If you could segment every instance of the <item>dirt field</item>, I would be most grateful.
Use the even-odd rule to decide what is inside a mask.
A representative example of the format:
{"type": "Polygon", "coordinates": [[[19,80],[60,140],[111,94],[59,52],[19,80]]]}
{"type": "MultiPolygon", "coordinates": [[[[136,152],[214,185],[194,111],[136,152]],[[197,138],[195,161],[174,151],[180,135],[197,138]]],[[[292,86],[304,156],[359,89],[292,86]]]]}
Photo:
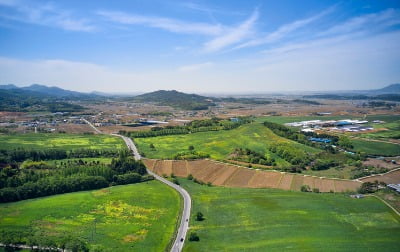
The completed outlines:
{"type": "Polygon", "coordinates": [[[400,170],[395,170],[381,175],[377,175],[364,178],[360,178],[359,180],[363,182],[373,182],[377,180],[383,182],[384,182],[387,184],[400,184],[400,170]]]}
{"type": "Polygon", "coordinates": [[[89,125],[85,124],[60,124],[55,127],[57,130],[58,131],[63,131],[67,133],[76,134],[80,134],[89,132],[90,133],[96,133],[89,125]]]}
{"type": "MultiPolygon", "coordinates": [[[[264,188],[277,188],[287,190],[292,190],[299,191],[302,185],[307,185],[312,189],[317,188],[322,192],[337,192],[354,191],[358,189],[362,182],[347,180],[333,179],[310,176],[272,171],[264,171],[240,167],[235,165],[222,163],[210,160],[181,161],[161,160],[144,159],[143,162],[149,169],[160,175],[168,175],[173,174],[180,177],[186,177],[190,174],[198,180],[206,183],[210,182],[214,185],[220,186],[235,187],[264,188]]],[[[400,172],[396,175],[400,178],[400,172]]]]}
{"type": "Polygon", "coordinates": [[[374,159],[368,158],[367,160],[363,162],[363,165],[366,166],[381,167],[386,168],[391,170],[392,169],[396,168],[400,166],[399,164],[394,164],[389,161],[384,160],[374,159]]]}

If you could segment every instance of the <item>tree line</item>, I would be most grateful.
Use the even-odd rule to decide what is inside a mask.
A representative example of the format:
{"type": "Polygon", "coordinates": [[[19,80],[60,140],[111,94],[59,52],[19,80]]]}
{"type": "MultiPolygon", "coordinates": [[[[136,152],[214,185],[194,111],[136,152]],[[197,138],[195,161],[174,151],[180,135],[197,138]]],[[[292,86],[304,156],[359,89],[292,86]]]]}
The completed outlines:
{"type": "Polygon", "coordinates": [[[84,148],[71,150],[55,149],[49,149],[37,150],[31,149],[18,148],[10,150],[0,149],[0,167],[4,166],[4,164],[15,162],[21,162],[25,160],[31,160],[35,161],[46,160],[52,160],[72,158],[84,158],[107,157],[114,157],[118,156],[118,150],[114,149],[104,149],[100,150],[84,148]]]}
{"type": "Polygon", "coordinates": [[[143,131],[137,131],[131,132],[121,131],[118,133],[134,138],[141,138],[162,136],[169,135],[189,134],[192,133],[212,131],[226,130],[230,130],[238,127],[244,124],[249,123],[252,121],[250,117],[241,117],[234,121],[227,120],[218,118],[207,119],[203,120],[195,120],[190,122],[183,126],[174,126],[158,127],[154,127],[149,130],[143,131]]]}
{"type": "Polygon", "coordinates": [[[82,160],[74,162],[63,162],[55,164],[34,161],[25,163],[24,165],[17,163],[9,163],[0,170],[0,202],[8,202],[70,192],[103,188],[112,185],[136,183],[152,179],[152,177],[147,175],[146,168],[142,162],[134,160],[128,151],[121,151],[117,158],[113,158],[111,164],[104,164],[96,161],[86,162],[82,160]]]}

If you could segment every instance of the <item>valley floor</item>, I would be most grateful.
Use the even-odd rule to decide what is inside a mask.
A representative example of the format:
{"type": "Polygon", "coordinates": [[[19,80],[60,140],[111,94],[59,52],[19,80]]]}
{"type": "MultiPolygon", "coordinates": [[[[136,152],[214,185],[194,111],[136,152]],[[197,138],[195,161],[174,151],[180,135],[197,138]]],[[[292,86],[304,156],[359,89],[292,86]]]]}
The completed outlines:
{"type": "Polygon", "coordinates": [[[324,194],[293,192],[271,189],[228,188],[200,185],[186,179],[179,179],[180,184],[192,195],[193,203],[193,212],[190,232],[196,232],[200,237],[200,242],[187,242],[184,251],[368,251],[396,251],[400,245],[400,217],[394,213],[391,209],[374,197],[369,197],[361,199],[354,199],[345,194],[324,194]],[[197,222],[194,217],[198,211],[203,213],[205,220],[197,222]]]}

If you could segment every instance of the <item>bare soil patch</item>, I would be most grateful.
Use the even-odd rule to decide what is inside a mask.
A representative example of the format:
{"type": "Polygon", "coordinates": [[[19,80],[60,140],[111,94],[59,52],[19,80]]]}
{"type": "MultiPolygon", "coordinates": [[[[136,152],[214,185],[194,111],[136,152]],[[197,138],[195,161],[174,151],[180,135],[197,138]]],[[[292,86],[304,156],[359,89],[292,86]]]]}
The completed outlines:
{"type": "MultiPolygon", "coordinates": [[[[298,174],[284,173],[276,171],[267,171],[251,169],[240,167],[236,165],[226,164],[210,160],[181,161],[167,160],[156,160],[146,159],[142,161],[152,171],[160,175],[171,175],[172,173],[179,177],[185,177],[192,173],[194,178],[205,183],[209,182],[218,186],[238,187],[261,188],[276,188],[286,190],[294,190],[299,191],[302,185],[307,185],[312,189],[317,188],[322,192],[337,192],[356,191],[362,183],[358,181],[343,180],[324,178],[320,178],[298,174]]],[[[400,171],[397,173],[389,174],[391,178],[395,177],[400,179],[400,171]]]]}

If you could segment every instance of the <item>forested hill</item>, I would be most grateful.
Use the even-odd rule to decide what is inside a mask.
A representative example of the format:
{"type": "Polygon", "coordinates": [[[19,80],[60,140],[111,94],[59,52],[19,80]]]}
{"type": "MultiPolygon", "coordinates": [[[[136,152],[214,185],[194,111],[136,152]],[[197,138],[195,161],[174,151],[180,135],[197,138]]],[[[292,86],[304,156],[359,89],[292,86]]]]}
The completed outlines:
{"type": "Polygon", "coordinates": [[[51,95],[45,94],[39,92],[26,90],[17,88],[18,89],[0,89],[0,111],[26,112],[35,111],[65,112],[75,112],[80,111],[84,109],[83,107],[75,104],[71,104],[68,99],[64,98],[55,97],[51,95]]]}
{"type": "Polygon", "coordinates": [[[215,106],[211,98],[206,97],[194,94],[188,94],[176,91],[177,90],[160,90],[157,91],[140,95],[133,98],[133,101],[138,102],[150,102],[155,103],[158,105],[170,106],[173,107],[188,110],[197,110],[208,109],[209,106],[215,106]]]}

